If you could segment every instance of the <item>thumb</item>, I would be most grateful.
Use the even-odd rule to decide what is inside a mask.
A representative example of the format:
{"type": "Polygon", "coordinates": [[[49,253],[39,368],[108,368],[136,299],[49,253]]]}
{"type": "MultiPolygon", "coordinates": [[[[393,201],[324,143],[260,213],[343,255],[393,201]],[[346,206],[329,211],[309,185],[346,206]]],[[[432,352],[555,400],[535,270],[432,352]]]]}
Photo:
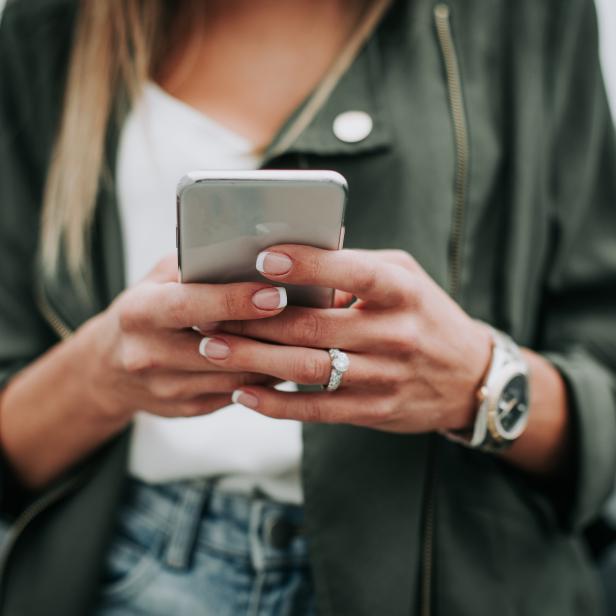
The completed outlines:
{"type": "Polygon", "coordinates": [[[175,253],[171,253],[160,260],[144,279],[155,282],[177,282],[179,279],[177,255],[175,253]]]}

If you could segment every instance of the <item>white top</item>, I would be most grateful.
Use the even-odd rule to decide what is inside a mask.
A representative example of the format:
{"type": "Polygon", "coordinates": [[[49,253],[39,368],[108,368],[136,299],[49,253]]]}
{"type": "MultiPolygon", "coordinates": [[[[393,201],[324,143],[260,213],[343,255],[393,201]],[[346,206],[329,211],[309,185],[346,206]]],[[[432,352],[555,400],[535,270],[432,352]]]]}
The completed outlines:
{"type": "MultiPolygon", "coordinates": [[[[198,169],[257,169],[260,163],[248,141],[167,93],[150,82],[124,124],[120,138],[117,162],[117,189],[122,226],[127,284],[131,285],[142,279],[161,258],[175,250],[176,213],[175,208],[176,184],[185,173],[198,169]]],[[[155,483],[197,477],[221,477],[219,485],[229,490],[247,492],[257,487],[276,500],[298,503],[302,501],[299,467],[301,455],[301,423],[293,421],[271,419],[239,405],[232,404],[209,415],[191,418],[163,418],[143,411],[136,414],[129,459],[130,474],[144,481],[155,483]]]]}

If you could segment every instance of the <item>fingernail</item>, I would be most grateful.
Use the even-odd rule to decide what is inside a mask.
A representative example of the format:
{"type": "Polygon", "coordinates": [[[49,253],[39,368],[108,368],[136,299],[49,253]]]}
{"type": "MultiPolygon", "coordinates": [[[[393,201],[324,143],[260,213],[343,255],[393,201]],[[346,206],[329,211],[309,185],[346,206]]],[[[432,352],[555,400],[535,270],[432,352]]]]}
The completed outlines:
{"type": "Polygon", "coordinates": [[[282,308],[287,305],[287,300],[286,289],[283,287],[270,287],[268,288],[262,289],[255,293],[252,298],[253,304],[258,308],[266,310],[273,310],[282,308]]]}
{"type": "Polygon", "coordinates": [[[239,390],[234,390],[231,398],[233,403],[240,404],[244,406],[249,408],[256,409],[258,405],[258,398],[250,393],[239,390]]]}
{"type": "Polygon", "coordinates": [[[256,269],[262,273],[276,275],[280,275],[288,273],[292,266],[292,261],[286,254],[264,251],[258,254],[256,265],[256,269]]]}
{"type": "Polygon", "coordinates": [[[220,339],[207,337],[204,337],[199,344],[199,353],[203,356],[210,359],[225,359],[230,354],[230,349],[226,342],[220,339]]]}

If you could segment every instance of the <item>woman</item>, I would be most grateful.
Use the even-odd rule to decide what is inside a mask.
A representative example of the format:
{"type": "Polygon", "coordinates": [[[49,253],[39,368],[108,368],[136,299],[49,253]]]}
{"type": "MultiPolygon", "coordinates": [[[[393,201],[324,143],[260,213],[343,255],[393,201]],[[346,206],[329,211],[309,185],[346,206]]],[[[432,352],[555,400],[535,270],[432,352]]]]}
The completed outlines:
{"type": "Polygon", "coordinates": [[[0,316],[2,383],[3,511],[11,523],[3,549],[3,614],[310,614],[586,614],[599,613],[595,584],[577,533],[600,509],[614,476],[616,337],[616,198],[614,141],[596,56],[596,28],[591,0],[512,3],[338,0],[334,2],[172,2],[41,0],[8,4],[0,32],[1,138],[0,316]],[[173,192],[178,176],[192,168],[253,167],[337,169],[350,185],[345,251],[327,252],[304,246],[272,246],[254,264],[272,284],[179,285],[173,255],[173,192]],[[327,310],[286,306],[279,282],[337,288],[336,306],[327,310]],[[271,388],[272,379],[329,387],[335,391],[284,392],[271,388]],[[342,349],[349,367],[331,360],[342,349]]]}

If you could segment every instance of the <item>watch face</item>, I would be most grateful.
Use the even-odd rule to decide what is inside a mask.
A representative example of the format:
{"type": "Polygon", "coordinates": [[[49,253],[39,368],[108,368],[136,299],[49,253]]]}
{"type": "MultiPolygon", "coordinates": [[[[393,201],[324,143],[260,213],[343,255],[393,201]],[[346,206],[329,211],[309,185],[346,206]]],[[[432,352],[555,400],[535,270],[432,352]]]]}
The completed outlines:
{"type": "Polygon", "coordinates": [[[525,375],[519,374],[511,379],[506,385],[503,390],[497,406],[496,419],[496,423],[505,437],[512,437],[524,425],[527,416],[529,400],[528,391],[528,382],[525,375]]]}

